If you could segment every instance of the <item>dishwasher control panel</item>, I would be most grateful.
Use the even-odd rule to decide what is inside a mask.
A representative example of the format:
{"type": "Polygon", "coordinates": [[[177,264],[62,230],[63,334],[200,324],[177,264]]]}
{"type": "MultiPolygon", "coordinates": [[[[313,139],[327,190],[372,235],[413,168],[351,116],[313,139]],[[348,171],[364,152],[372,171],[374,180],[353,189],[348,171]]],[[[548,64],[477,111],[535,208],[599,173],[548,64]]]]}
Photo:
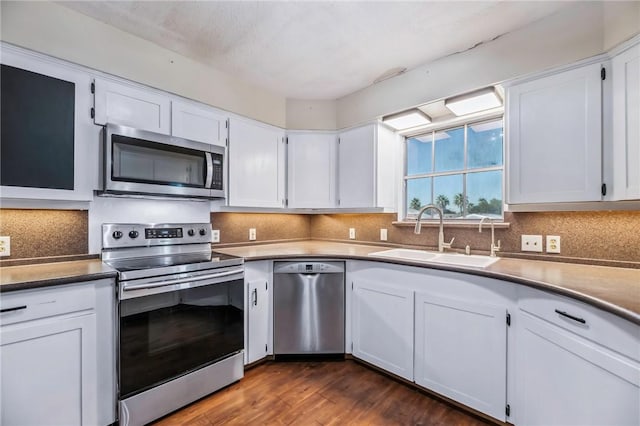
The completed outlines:
{"type": "Polygon", "coordinates": [[[287,274],[296,273],[308,274],[323,273],[340,273],[344,272],[344,263],[340,262],[303,262],[298,261],[294,262],[278,262],[274,263],[274,273],[289,273],[287,274]]]}

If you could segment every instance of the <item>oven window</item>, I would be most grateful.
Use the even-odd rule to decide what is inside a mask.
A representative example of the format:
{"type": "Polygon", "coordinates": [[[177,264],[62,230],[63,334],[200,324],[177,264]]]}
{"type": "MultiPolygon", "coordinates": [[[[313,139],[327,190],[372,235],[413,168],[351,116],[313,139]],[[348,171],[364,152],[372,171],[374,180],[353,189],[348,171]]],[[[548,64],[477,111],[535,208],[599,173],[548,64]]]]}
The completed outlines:
{"type": "Polygon", "coordinates": [[[121,398],[125,398],[222,359],[242,349],[244,344],[243,280],[237,280],[224,283],[120,301],[120,368],[121,398]]]}
{"type": "Polygon", "coordinates": [[[163,144],[151,142],[119,135],[112,135],[112,180],[119,181],[204,188],[206,179],[206,162],[205,153],[195,150],[163,144]]]}

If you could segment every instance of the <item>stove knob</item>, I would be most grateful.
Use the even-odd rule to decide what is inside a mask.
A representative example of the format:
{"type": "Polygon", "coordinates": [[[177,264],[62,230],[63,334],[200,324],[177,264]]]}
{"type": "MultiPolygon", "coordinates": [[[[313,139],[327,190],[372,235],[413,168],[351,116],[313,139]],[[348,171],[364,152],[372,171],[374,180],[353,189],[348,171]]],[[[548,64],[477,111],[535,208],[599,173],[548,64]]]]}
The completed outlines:
{"type": "Polygon", "coordinates": [[[130,238],[134,239],[138,237],[139,236],[139,232],[134,230],[130,231],[128,235],[129,235],[130,238]]]}
{"type": "Polygon", "coordinates": [[[115,240],[122,238],[123,234],[121,231],[114,231],[112,235],[115,240]]]}
{"type": "Polygon", "coordinates": [[[199,230],[199,235],[203,236],[206,235],[206,230],[203,228],[199,230]]]}
{"type": "Polygon", "coordinates": [[[189,229],[187,232],[188,235],[190,236],[194,236],[195,234],[195,233],[194,229],[189,229]]]}

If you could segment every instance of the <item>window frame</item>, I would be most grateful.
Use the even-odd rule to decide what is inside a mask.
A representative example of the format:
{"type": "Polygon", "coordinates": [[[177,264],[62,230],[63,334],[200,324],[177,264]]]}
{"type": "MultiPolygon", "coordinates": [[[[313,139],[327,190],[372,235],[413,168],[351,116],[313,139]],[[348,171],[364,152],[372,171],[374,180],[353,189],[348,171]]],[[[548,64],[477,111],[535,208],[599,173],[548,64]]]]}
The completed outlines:
{"type": "MultiPolygon", "coordinates": [[[[494,218],[499,222],[504,221],[506,184],[505,167],[506,152],[505,129],[505,118],[504,111],[481,115],[475,115],[471,117],[461,117],[421,128],[420,131],[414,131],[403,135],[402,176],[402,193],[399,220],[405,222],[416,222],[416,216],[408,214],[407,185],[409,180],[425,178],[431,178],[430,191],[432,198],[434,189],[434,178],[442,176],[462,175],[462,193],[467,198],[467,175],[474,173],[497,171],[502,171],[501,193],[502,206],[500,218],[494,218]],[[501,120],[503,132],[502,143],[502,162],[500,166],[495,166],[472,168],[468,168],[468,128],[474,124],[501,120]],[[462,127],[464,131],[463,156],[463,169],[435,172],[435,133],[456,129],[462,127]],[[431,172],[408,176],[407,172],[408,160],[407,156],[408,150],[408,139],[431,133],[431,172]]],[[[468,218],[467,203],[464,204],[463,217],[445,218],[446,221],[453,221],[461,223],[469,223],[478,222],[479,218],[468,218]]],[[[424,215],[423,220],[433,219],[435,217],[424,215]]]]}

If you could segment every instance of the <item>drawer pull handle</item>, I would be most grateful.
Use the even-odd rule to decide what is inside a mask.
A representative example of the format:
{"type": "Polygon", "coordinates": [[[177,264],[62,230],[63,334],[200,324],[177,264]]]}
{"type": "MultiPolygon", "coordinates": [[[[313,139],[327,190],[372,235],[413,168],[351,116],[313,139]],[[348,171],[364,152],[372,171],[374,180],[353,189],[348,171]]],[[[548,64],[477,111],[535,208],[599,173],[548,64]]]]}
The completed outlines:
{"type": "Polygon", "coordinates": [[[577,322],[584,324],[586,324],[586,320],[582,319],[584,318],[577,317],[567,313],[568,312],[561,311],[557,309],[555,309],[555,312],[560,315],[568,318],[577,322]]]}
{"type": "Polygon", "coordinates": [[[0,313],[4,313],[9,312],[16,311],[24,309],[25,309],[28,307],[25,305],[21,306],[18,306],[9,308],[1,309],[0,308],[0,313]]]}

